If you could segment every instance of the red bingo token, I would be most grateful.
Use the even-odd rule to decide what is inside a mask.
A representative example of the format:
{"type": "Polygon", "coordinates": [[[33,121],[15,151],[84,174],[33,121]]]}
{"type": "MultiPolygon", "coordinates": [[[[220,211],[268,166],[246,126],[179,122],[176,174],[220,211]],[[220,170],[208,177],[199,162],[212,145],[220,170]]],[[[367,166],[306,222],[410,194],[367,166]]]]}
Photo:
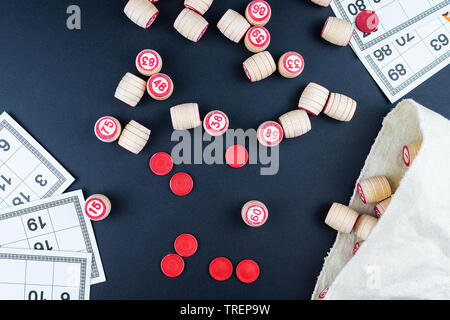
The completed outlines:
{"type": "Polygon", "coordinates": [[[139,72],[144,75],[149,76],[159,72],[162,67],[162,61],[160,55],[156,51],[149,49],[145,49],[139,53],[136,59],[136,66],[139,72]]]}
{"type": "Polygon", "coordinates": [[[410,153],[408,148],[409,147],[405,145],[403,148],[403,153],[402,151],[403,156],[403,160],[406,166],[409,166],[410,164],[410,153]]]}
{"type": "Polygon", "coordinates": [[[184,260],[179,255],[175,254],[168,254],[162,259],[161,264],[161,269],[164,275],[168,277],[178,277],[184,270],[184,265],[185,267],[184,260]]]}
{"type": "Polygon", "coordinates": [[[164,100],[168,99],[171,95],[173,91],[173,83],[171,79],[166,74],[158,73],[152,76],[151,76],[147,83],[147,91],[151,97],[157,100],[164,100]]]}
{"type": "Polygon", "coordinates": [[[231,167],[236,168],[240,168],[244,166],[248,161],[248,152],[245,147],[244,147],[240,145],[232,145],[226,150],[225,155],[225,159],[227,164],[231,167]]]}
{"type": "Polygon", "coordinates": [[[111,202],[105,195],[96,194],[91,196],[86,200],[85,207],[85,214],[92,220],[97,221],[105,219],[109,214],[111,210],[111,202]]]}
{"type": "Polygon", "coordinates": [[[357,186],[357,190],[359,194],[360,198],[364,204],[365,202],[366,204],[366,200],[364,192],[361,185],[358,182],[357,186]]]}
{"type": "Polygon", "coordinates": [[[97,121],[94,128],[94,132],[98,139],[104,142],[112,142],[118,139],[120,135],[121,131],[121,126],[119,121],[113,117],[109,116],[104,116],[97,121]]]}
{"type": "Polygon", "coordinates": [[[260,48],[263,47],[267,47],[270,41],[270,34],[266,28],[258,26],[255,26],[250,29],[247,35],[248,39],[248,40],[252,46],[260,48]]]}
{"type": "Polygon", "coordinates": [[[182,234],[177,237],[174,244],[175,250],[180,256],[185,257],[189,257],[195,254],[197,250],[198,246],[198,243],[196,238],[191,234],[184,233],[186,234],[182,234]]]}
{"type": "Polygon", "coordinates": [[[158,16],[159,12],[157,11],[148,21],[145,28],[149,28],[156,19],[158,16]]]}
{"type": "Polygon", "coordinates": [[[247,283],[251,283],[257,280],[259,276],[260,272],[259,266],[258,265],[255,261],[246,259],[242,261],[237,265],[236,270],[236,274],[238,278],[241,282],[247,283]]]}
{"type": "Polygon", "coordinates": [[[258,141],[263,145],[272,147],[277,145],[282,141],[283,137],[283,132],[282,128],[277,122],[273,121],[268,121],[264,123],[258,128],[258,141]]]}
{"type": "Polygon", "coordinates": [[[152,172],[157,175],[160,176],[166,175],[172,170],[173,166],[173,161],[171,157],[168,153],[164,152],[158,152],[153,155],[150,160],[149,165],[152,172]]]}
{"type": "Polygon", "coordinates": [[[252,201],[250,202],[244,206],[244,209],[242,213],[242,217],[247,225],[254,227],[259,227],[261,226],[267,221],[268,217],[268,212],[267,207],[263,204],[257,201],[252,201]]]}
{"type": "Polygon", "coordinates": [[[327,293],[329,288],[327,287],[323,289],[319,294],[318,298],[319,300],[323,300],[325,297],[327,293]]]}
{"type": "Polygon", "coordinates": [[[228,118],[225,113],[221,111],[215,110],[210,112],[205,116],[203,124],[205,131],[209,133],[210,135],[214,136],[218,136],[224,134],[228,128],[229,124],[229,122],[228,118]]]}
{"type": "Polygon", "coordinates": [[[214,259],[210,262],[209,268],[209,272],[212,278],[218,281],[223,281],[229,279],[232,274],[233,270],[233,266],[230,260],[224,257],[218,257],[214,259]]]}
{"type": "Polygon", "coordinates": [[[270,6],[266,1],[260,0],[253,0],[248,6],[246,10],[246,16],[251,24],[258,25],[264,25],[267,23],[271,16],[271,10],[270,6]]]}
{"type": "Polygon", "coordinates": [[[361,32],[366,33],[370,33],[374,32],[377,28],[379,23],[379,18],[375,11],[367,10],[362,10],[357,16],[355,22],[357,27],[361,32]]]}
{"type": "Polygon", "coordinates": [[[360,243],[358,242],[356,242],[353,249],[353,254],[354,256],[360,247],[360,243]]]}
{"type": "Polygon", "coordinates": [[[295,74],[300,74],[303,70],[304,66],[304,62],[303,57],[299,54],[295,52],[289,52],[284,56],[283,63],[284,69],[290,73],[295,74]]]}
{"type": "Polygon", "coordinates": [[[193,187],[193,181],[192,177],[188,174],[183,172],[179,172],[172,176],[171,180],[170,181],[170,188],[172,192],[176,195],[180,196],[184,196],[188,194],[192,191],[193,187]]]}

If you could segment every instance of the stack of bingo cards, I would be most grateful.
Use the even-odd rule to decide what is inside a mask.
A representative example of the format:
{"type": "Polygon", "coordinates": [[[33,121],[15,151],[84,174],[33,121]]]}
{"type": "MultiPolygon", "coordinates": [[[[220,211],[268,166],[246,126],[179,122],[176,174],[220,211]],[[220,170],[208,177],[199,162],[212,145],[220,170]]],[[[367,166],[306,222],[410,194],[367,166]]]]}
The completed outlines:
{"type": "MultiPolygon", "coordinates": [[[[89,214],[93,220],[104,218],[109,214],[111,205],[107,198],[96,195],[96,201],[86,203],[81,190],[63,193],[74,181],[70,173],[12,118],[5,111],[0,117],[0,169],[1,173],[0,196],[0,271],[0,299],[39,300],[89,300],[91,284],[103,283],[106,279],[89,214]]],[[[114,117],[102,117],[95,125],[95,135],[104,142],[111,142],[117,140],[121,130],[120,124],[114,117]]]]}

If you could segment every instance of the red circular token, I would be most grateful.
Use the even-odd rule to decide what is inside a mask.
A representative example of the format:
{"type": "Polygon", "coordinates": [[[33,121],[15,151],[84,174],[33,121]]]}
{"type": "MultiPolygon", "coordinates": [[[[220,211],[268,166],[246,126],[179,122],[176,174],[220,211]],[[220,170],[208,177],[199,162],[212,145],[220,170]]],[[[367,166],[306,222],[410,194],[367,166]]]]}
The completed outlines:
{"type": "Polygon", "coordinates": [[[86,201],[85,206],[85,212],[88,217],[92,220],[101,220],[106,217],[105,216],[107,213],[107,207],[105,203],[101,198],[97,197],[91,197],[86,201]]]}
{"type": "Polygon", "coordinates": [[[360,243],[358,242],[356,242],[353,249],[353,254],[354,256],[360,247],[360,243]]]}
{"type": "Polygon", "coordinates": [[[271,13],[271,9],[269,4],[265,1],[261,0],[254,0],[249,4],[248,9],[248,13],[251,18],[252,19],[256,21],[263,21],[269,17],[271,13]]]}
{"type": "Polygon", "coordinates": [[[188,194],[192,191],[193,187],[193,181],[192,177],[188,174],[183,172],[179,172],[172,176],[171,180],[170,181],[170,188],[172,192],[176,195],[180,196],[184,196],[188,194]]]}
{"type": "Polygon", "coordinates": [[[233,266],[230,260],[224,257],[219,257],[212,260],[209,266],[209,272],[212,278],[218,281],[223,281],[229,279],[232,274],[233,270],[233,266]]]}
{"type": "Polygon", "coordinates": [[[236,168],[240,168],[244,166],[248,161],[248,152],[245,147],[244,147],[240,145],[234,145],[229,147],[226,151],[225,156],[226,163],[231,167],[236,168]]]}
{"type": "Polygon", "coordinates": [[[195,254],[197,250],[198,246],[198,243],[196,238],[191,234],[189,234],[185,233],[178,236],[175,241],[174,246],[175,250],[180,256],[185,257],[189,257],[195,254]]]}
{"type": "Polygon", "coordinates": [[[376,30],[378,26],[379,22],[379,18],[375,11],[367,10],[363,10],[357,15],[356,20],[355,22],[357,27],[361,32],[366,33],[370,33],[376,30]]]}
{"type": "Polygon", "coordinates": [[[170,94],[172,89],[172,80],[166,75],[162,73],[158,73],[150,77],[150,78],[147,83],[147,88],[149,92],[150,93],[156,97],[160,98],[166,96],[170,94]]]}
{"type": "Polygon", "coordinates": [[[266,28],[258,26],[256,26],[251,28],[248,32],[248,39],[250,43],[254,46],[259,47],[263,47],[267,45],[270,40],[270,34],[266,28]]]}
{"type": "Polygon", "coordinates": [[[410,155],[408,147],[405,145],[403,148],[403,153],[402,151],[403,156],[403,160],[406,166],[409,166],[410,164],[410,155]]]}
{"type": "Polygon", "coordinates": [[[290,73],[294,74],[301,73],[303,70],[304,66],[304,62],[303,57],[299,54],[295,52],[289,52],[284,56],[283,63],[284,68],[290,73]]]}
{"type": "Polygon", "coordinates": [[[97,121],[95,125],[95,132],[98,138],[102,140],[107,141],[112,139],[116,136],[119,129],[115,118],[108,116],[104,116],[97,121]]]}
{"type": "Polygon", "coordinates": [[[255,261],[246,259],[242,261],[237,265],[236,270],[236,274],[238,278],[241,282],[247,283],[251,283],[257,280],[259,276],[260,272],[259,266],[258,265],[255,261]]]}
{"type": "Polygon", "coordinates": [[[162,259],[161,264],[161,269],[163,273],[164,274],[168,277],[176,277],[180,275],[184,270],[184,260],[179,255],[175,254],[168,254],[162,259]]]}
{"type": "Polygon", "coordinates": [[[150,160],[149,165],[152,172],[157,175],[160,176],[166,175],[172,170],[173,166],[173,161],[171,157],[168,153],[164,152],[158,152],[153,155],[150,160]]]}
{"type": "Polygon", "coordinates": [[[222,134],[226,132],[229,126],[229,122],[228,118],[224,112],[217,110],[215,110],[210,112],[205,116],[204,121],[204,128],[210,135],[217,136],[222,134]]]}
{"type": "Polygon", "coordinates": [[[366,199],[364,193],[364,192],[361,185],[358,182],[357,186],[357,190],[359,194],[360,198],[364,204],[365,202],[366,204],[366,199]]]}
{"type": "Polygon", "coordinates": [[[144,70],[149,72],[153,71],[158,67],[160,62],[159,59],[159,55],[156,51],[149,49],[145,49],[139,53],[136,60],[139,67],[144,70]]]}
{"type": "Polygon", "coordinates": [[[276,122],[274,121],[268,121],[264,123],[258,128],[258,139],[263,145],[270,146],[276,146],[282,141],[284,134],[282,127],[276,122]]]}

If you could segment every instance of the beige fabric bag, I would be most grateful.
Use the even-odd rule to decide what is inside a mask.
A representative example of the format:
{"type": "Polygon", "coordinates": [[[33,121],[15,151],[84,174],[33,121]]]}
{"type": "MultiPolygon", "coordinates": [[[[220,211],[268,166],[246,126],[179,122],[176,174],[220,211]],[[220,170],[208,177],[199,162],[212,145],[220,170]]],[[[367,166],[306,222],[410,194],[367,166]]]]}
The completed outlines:
{"type": "MultiPolygon", "coordinates": [[[[329,288],[324,299],[450,299],[450,122],[438,114],[410,100],[404,100],[385,117],[383,125],[367,158],[358,180],[377,175],[387,175],[395,193],[389,206],[366,241],[361,246],[354,257],[352,253],[354,244],[357,240],[356,236],[339,233],[335,242],[326,259],[311,299],[317,299],[324,288],[329,288]],[[403,145],[423,138],[422,148],[408,169],[403,163],[401,153],[403,145]]],[[[374,214],[373,205],[364,205],[359,198],[355,187],[349,206],[361,213],[374,214]]]]}

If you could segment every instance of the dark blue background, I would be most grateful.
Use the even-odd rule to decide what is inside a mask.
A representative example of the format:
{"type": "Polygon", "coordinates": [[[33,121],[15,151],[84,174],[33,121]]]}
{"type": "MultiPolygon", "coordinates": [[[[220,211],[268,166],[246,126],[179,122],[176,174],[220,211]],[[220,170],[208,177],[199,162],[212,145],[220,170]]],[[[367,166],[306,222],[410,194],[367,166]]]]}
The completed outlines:
{"type": "MultiPolygon", "coordinates": [[[[294,50],[304,55],[306,66],[301,76],[290,81],[276,74],[261,82],[249,84],[240,65],[250,54],[242,44],[233,43],[220,34],[215,25],[227,8],[243,13],[247,3],[243,0],[216,0],[205,16],[211,25],[202,40],[195,44],[183,38],[171,26],[183,6],[183,0],[161,0],[157,5],[161,14],[150,29],[144,30],[130,22],[123,13],[124,1],[73,1],[3,0],[0,5],[0,105],[14,117],[78,179],[69,190],[82,188],[86,196],[92,193],[104,193],[112,199],[113,210],[108,220],[93,223],[108,282],[91,287],[91,297],[95,299],[120,298],[187,299],[309,299],[327,252],[337,233],[322,222],[331,201],[347,203],[355,182],[384,116],[393,108],[350,48],[336,47],[320,39],[320,30],[331,9],[319,7],[307,1],[294,0],[270,1],[273,11],[272,19],[267,26],[273,38],[269,50],[276,59],[285,51],[294,50]],[[195,179],[195,189],[189,196],[181,198],[172,195],[168,186],[169,176],[157,177],[148,170],[148,158],[156,151],[170,151],[172,147],[169,107],[183,102],[199,102],[201,114],[218,107],[229,115],[232,128],[255,128],[264,121],[273,119],[296,107],[301,91],[309,81],[315,81],[355,99],[359,105],[351,123],[344,123],[322,116],[312,119],[312,131],[302,137],[283,142],[280,149],[280,172],[275,176],[260,176],[258,164],[234,170],[226,166],[186,165],[177,166],[174,171],[188,171],[195,179]],[[135,55],[144,48],[154,48],[164,59],[163,71],[173,78],[175,87],[174,95],[165,102],[152,101],[147,94],[134,110],[113,98],[115,88],[125,71],[136,73],[134,63],[135,55]],[[124,124],[133,118],[153,129],[150,141],[142,153],[135,156],[114,144],[102,144],[93,135],[93,124],[102,115],[114,115],[124,124]],[[244,258],[256,259],[261,268],[260,280],[250,285],[241,284],[235,276],[222,283],[212,280],[208,273],[209,261],[216,256],[227,256],[235,265],[244,258]],[[194,233],[199,241],[198,254],[187,259],[185,273],[175,280],[162,275],[159,265],[162,257],[173,250],[173,239],[182,232],[194,233]],[[256,229],[246,227],[240,217],[240,208],[248,199],[259,199],[266,203],[270,211],[270,219],[264,227],[256,229]],[[71,3],[81,6],[82,30],[71,31],[66,28],[66,9],[71,3]]],[[[448,67],[407,96],[446,116],[450,117],[448,67]]]]}

